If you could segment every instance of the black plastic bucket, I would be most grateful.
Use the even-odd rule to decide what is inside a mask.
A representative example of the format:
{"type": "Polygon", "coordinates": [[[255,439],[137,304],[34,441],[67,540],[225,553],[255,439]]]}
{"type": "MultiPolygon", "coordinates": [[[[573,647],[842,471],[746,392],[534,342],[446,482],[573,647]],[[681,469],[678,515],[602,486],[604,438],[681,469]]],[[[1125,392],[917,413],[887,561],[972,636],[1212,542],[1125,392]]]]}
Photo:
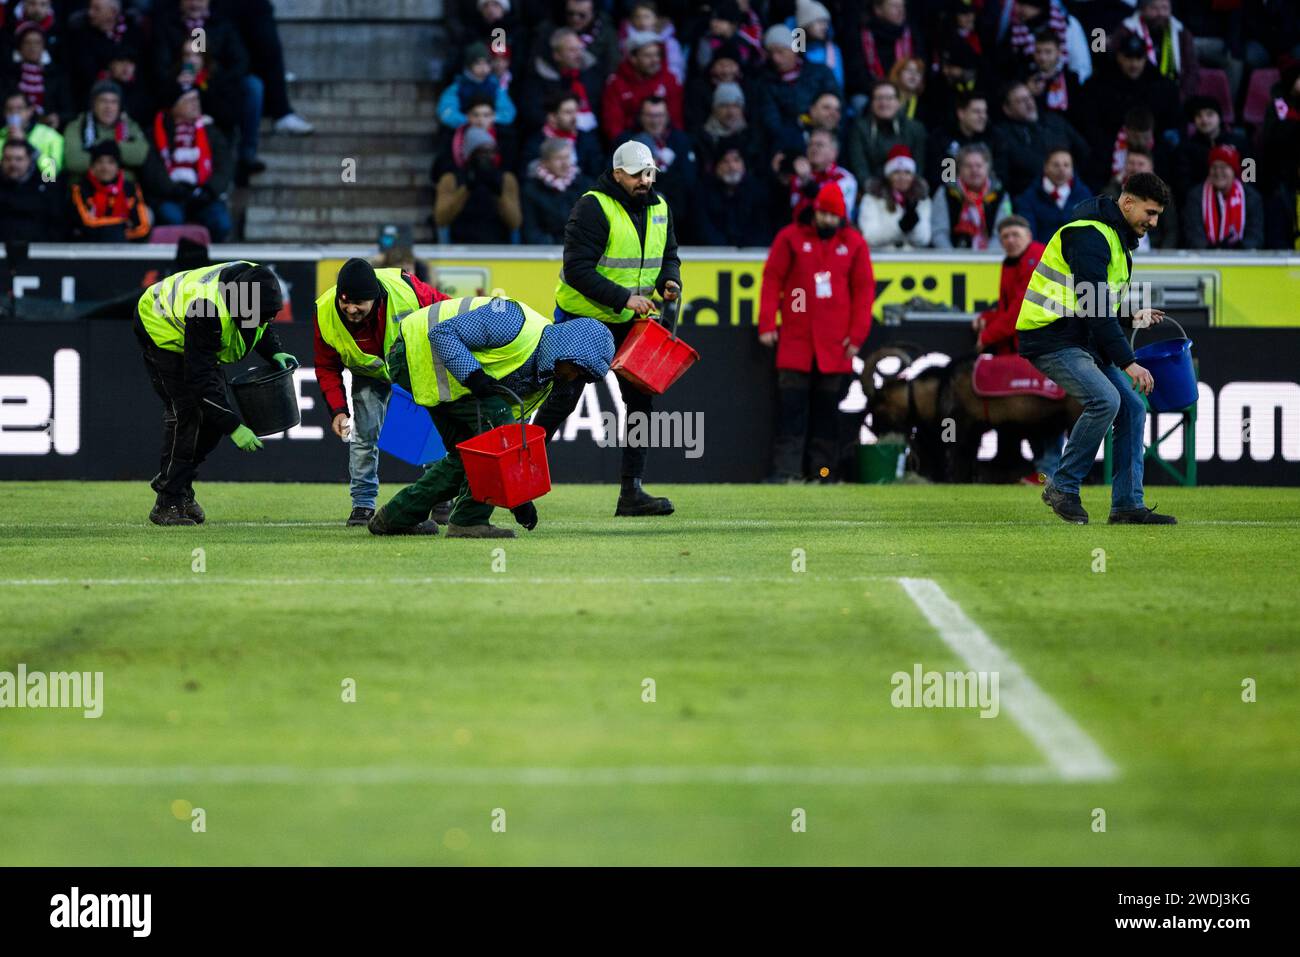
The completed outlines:
{"type": "Polygon", "coordinates": [[[293,377],[298,365],[295,363],[282,370],[276,366],[255,368],[239,375],[230,381],[230,391],[238,407],[245,425],[259,437],[282,432],[299,424],[301,420],[293,377]]]}

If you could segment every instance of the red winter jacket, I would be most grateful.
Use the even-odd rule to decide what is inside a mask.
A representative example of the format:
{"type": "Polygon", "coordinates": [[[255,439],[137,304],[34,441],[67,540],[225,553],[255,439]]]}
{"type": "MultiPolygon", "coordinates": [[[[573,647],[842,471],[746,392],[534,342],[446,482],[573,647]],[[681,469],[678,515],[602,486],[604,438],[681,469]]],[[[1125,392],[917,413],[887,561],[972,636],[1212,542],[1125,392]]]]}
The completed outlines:
{"type": "Polygon", "coordinates": [[[1039,261],[1045,248],[1045,244],[1035,241],[1030,244],[1018,260],[1004,259],[1001,272],[998,305],[985,311],[980,316],[986,321],[978,341],[978,349],[990,350],[997,354],[1010,354],[1019,352],[1015,327],[1023,297],[1031,276],[1039,261]]]}
{"type": "MultiPolygon", "coordinates": [[[[322,338],[319,327],[313,315],[313,325],[315,329],[314,362],[316,376],[332,418],[340,413],[346,413],[348,409],[343,380],[344,363],[338,352],[322,338]]],[[[359,348],[366,354],[383,357],[385,353],[383,346],[386,324],[387,297],[377,300],[369,316],[358,326],[347,326],[359,348]]],[[[404,272],[401,276],[412,286],[421,307],[450,298],[412,275],[404,272]]]]}
{"type": "Polygon", "coordinates": [[[682,105],[683,91],[676,78],[665,66],[655,76],[645,77],[626,58],[606,84],[602,99],[601,123],[607,140],[614,141],[625,131],[635,126],[640,108],[644,100],[651,96],[659,96],[665,98],[673,127],[685,129],[682,105]]]}
{"type": "Polygon", "coordinates": [[[845,226],[829,239],[821,240],[813,226],[794,222],[779,231],[772,244],[764,269],[758,329],[760,334],[775,330],[777,310],[782,312],[776,354],[777,369],[810,372],[815,357],[817,370],[826,373],[852,373],[852,359],[845,356],[846,345],[852,345],[855,354],[869,334],[874,296],[874,275],[867,243],[855,229],[845,226]],[[824,283],[818,297],[817,273],[829,273],[829,296],[824,283]],[[796,298],[801,290],[803,310],[798,312],[796,298]]]}

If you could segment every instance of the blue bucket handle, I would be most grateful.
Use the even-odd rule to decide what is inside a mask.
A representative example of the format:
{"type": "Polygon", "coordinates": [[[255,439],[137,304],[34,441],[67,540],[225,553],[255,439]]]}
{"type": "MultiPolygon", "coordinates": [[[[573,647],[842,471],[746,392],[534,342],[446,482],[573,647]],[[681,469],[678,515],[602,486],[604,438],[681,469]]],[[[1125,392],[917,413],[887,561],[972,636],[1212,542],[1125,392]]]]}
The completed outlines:
{"type": "MultiPolygon", "coordinates": [[[[1184,339],[1190,342],[1190,338],[1186,333],[1183,327],[1175,320],[1170,316],[1166,315],[1164,321],[1172,322],[1178,329],[1184,339]]],[[[1130,347],[1132,350],[1139,330],[1134,328],[1130,337],[1130,347]]]]}

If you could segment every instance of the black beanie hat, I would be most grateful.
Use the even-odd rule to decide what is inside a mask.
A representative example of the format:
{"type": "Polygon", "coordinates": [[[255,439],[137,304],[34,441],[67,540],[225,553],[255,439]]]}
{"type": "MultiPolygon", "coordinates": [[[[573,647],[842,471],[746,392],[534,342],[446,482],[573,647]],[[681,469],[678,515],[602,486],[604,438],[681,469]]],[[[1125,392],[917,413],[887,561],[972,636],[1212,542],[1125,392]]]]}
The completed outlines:
{"type": "Polygon", "coordinates": [[[89,151],[89,155],[91,163],[103,156],[110,156],[117,162],[119,166],[123,164],[120,149],[115,141],[110,139],[97,142],[92,145],[89,151]]]}
{"type": "Polygon", "coordinates": [[[340,270],[337,279],[336,288],[338,296],[352,302],[378,299],[382,291],[373,266],[366,259],[355,257],[348,260],[340,270]]]}

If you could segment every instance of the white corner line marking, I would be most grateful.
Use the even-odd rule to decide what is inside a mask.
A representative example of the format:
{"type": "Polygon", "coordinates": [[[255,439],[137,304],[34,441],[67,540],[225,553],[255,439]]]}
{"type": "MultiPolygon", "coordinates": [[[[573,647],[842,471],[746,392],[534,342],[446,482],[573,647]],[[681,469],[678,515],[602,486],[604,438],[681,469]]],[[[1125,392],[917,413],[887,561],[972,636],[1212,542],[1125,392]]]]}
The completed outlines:
{"type": "Polygon", "coordinates": [[[1023,669],[950,599],[934,580],[923,578],[899,578],[898,582],[937,632],[944,643],[975,671],[998,672],[1001,704],[1024,733],[1037,747],[1061,778],[1070,781],[1113,780],[1119,771],[1090,736],[1034,682],[1023,669]]]}

